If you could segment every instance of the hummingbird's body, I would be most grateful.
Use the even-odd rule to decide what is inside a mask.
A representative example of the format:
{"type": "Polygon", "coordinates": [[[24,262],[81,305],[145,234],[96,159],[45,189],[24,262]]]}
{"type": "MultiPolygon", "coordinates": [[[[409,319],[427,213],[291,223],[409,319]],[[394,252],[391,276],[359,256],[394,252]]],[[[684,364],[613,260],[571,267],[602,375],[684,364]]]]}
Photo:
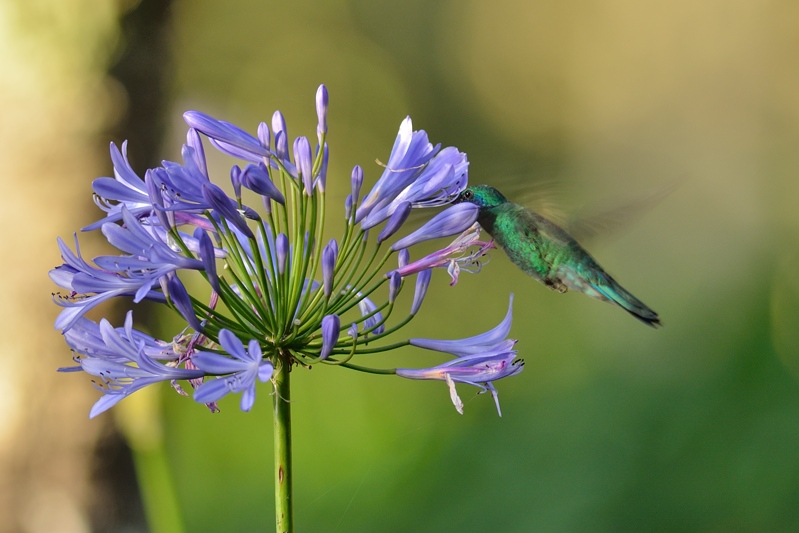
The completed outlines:
{"type": "Polygon", "coordinates": [[[520,205],[510,202],[497,189],[482,185],[470,187],[463,191],[457,201],[473,203],[479,207],[477,223],[493,237],[495,242],[519,268],[532,277],[558,292],[565,292],[569,290],[580,291],[596,299],[616,304],[643,322],[653,327],[661,324],[658,315],[617,283],[590,255],[579,243],[564,230],[544,217],[520,205]]]}

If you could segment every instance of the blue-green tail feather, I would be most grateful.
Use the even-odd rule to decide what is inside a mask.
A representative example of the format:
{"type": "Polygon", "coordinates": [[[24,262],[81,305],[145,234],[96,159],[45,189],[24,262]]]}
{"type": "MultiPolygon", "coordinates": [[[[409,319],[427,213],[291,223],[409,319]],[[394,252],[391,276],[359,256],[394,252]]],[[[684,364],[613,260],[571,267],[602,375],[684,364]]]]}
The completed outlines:
{"type": "Polygon", "coordinates": [[[609,301],[618,305],[640,321],[652,327],[656,327],[662,325],[660,320],[658,314],[632,295],[617,283],[614,279],[605,274],[598,282],[589,284],[609,301]]]}

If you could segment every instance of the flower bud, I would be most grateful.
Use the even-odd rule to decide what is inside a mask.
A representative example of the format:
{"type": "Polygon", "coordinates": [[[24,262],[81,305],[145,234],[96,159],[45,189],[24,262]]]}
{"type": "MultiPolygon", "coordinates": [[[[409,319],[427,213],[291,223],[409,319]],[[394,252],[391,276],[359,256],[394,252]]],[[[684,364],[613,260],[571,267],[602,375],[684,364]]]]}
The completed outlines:
{"type": "Polygon", "coordinates": [[[195,313],[192,305],[190,297],[184,285],[176,275],[173,274],[169,276],[167,283],[167,288],[170,299],[180,313],[191,327],[198,332],[202,332],[202,326],[195,313]]]}
{"type": "Polygon", "coordinates": [[[395,271],[390,274],[389,289],[389,298],[388,296],[389,303],[393,303],[395,300],[397,295],[401,288],[402,281],[402,277],[395,271]]]}
{"type": "Polygon", "coordinates": [[[415,289],[414,297],[411,310],[411,315],[417,314],[421,306],[427,291],[430,281],[432,273],[432,270],[428,269],[418,273],[415,289]]]}
{"type": "Polygon", "coordinates": [[[278,271],[281,276],[285,271],[286,263],[289,250],[289,244],[287,236],[283,233],[279,233],[277,237],[275,246],[276,250],[278,271]]]}
{"type": "Polygon", "coordinates": [[[316,95],[316,108],[318,119],[317,131],[321,144],[321,136],[327,133],[327,124],[328,102],[329,98],[326,86],[323,84],[319,86],[316,95]]]}
{"type": "Polygon", "coordinates": [[[207,274],[209,283],[217,294],[221,293],[216,267],[216,260],[214,246],[205,230],[198,228],[194,231],[194,237],[198,240],[200,256],[203,263],[206,274],[207,274]]]}
{"type": "Polygon", "coordinates": [[[257,134],[259,140],[262,145],[268,150],[270,149],[271,141],[271,136],[269,126],[265,122],[261,122],[258,127],[257,134]]]}
{"type": "Polygon", "coordinates": [[[346,220],[350,220],[352,215],[353,199],[352,195],[350,193],[345,200],[345,218],[346,220]]]}
{"type": "Polygon", "coordinates": [[[329,298],[332,293],[334,273],[338,251],[338,247],[335,239],[331,239],[330,243],[323,249],[322,257],[323,289],[325,297],[329,298]]]}
{"type": "Polygon", "coordinates": [[[285,199],[282,193],[274,184],[270,178],[266,167],[264,163],[259,163],[258,165],[248,164],[242,173],[241,178],[242,185],[251,190],[261,195],[272,199],[281,204],[285,205],[285,199]]]}
{"type": "Polygon", "coordinates": [[[352,201],[353,205],[358,204],[359,196],[363,182],[363,172],[362,168],[357,164],[353,169],[351,177],[352,197],[352,201]]]}
{"type": "Polygon", "coordinates": [[[328,357],[338,340],[340,332],[340,320],[338,316],[334,314],[324,316],[321,322],[322,338],[323,342],[320,354],[320,359],[325,359],[328,357]]]}
{"type": "Polygon", "coordinates": [[[190,128],[187,133],[187,145],[193,149],[195,162],[203,175],[208,176],[207,166],[205,156],[204,149],[198,132],[194,128],[190,128]]]}
{"type": "Polygon", "coordinates": [[[363,326],[364,331],[373,328],[376,324],[380,324],[371,332],[376,335],[383,333],[386,327],[382,324],[383,320],[382,314],[377,310],[377,306],[367,297],[363,297],[358,304],[362,316],[366,316],[374,313],[370,318],[365,319],[363,326]]]}
{"type": "Polygon", "coordinates": [[[237,165],[232,165],[230,174],[231,176],[231,181],[236,199],[240,202],[241,200],[241,189],[242,185],[241,176],[242,172],[240,167],[237,165]]]}
{"type": "Polygon", "coordinates": [[[287,130],[285,120],[281,112],[276,110],[272,118],[272,130],[275,136],[275,152],[278,158],[282,160],[288,159],[288,143],[287,130]]]}
{"type": "Polygon", "coordinates": [[[304,186],[305,194],[309,196],[312,195],[313,183],[312,167],[311,150],[310,145],[306,137],[302,136],[296,139],[294,143],[294,154],[295,162],[304,186]]]}
{"type": "Polygon", "coordinates": [[[225,218],[244,234],[249,238],[254,238],[254,235],[239,212],[237,203],[228,197],[222,189],[213,183],[208,182],[202,184],[202,195],[205,201],[213,207],[219,214],[225,218]]]}
{"type": "Polygon", "coordinates": [[[398,268],[402,269],[404,267],[408,265],[410,261],[410,253],[407,248],[403,248],[398,254],[398,268]]]}

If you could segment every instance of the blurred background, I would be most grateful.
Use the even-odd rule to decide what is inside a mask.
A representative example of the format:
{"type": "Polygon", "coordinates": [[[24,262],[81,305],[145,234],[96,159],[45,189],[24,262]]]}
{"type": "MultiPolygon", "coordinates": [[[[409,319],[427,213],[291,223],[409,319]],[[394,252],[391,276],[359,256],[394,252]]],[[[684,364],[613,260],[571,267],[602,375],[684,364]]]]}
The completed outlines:
{"type": "MultiPolygon", "coordinates": [[[[369,185],[380,175],[402,118],[408,115],[436,141],[468,152],[471,184],[489,183],[518,195],[577,211],[628,202],[678,183],[676,190],[621,230],[599,235],[584,244],[607,270],[661,315],[665,328],[651,331],[615,307],[576,294],[558,295],[526,277],[498,252],[478,276],[465,274],[453,289],[443,271],[436,272],[423,312],[406,335],[462,338],[497,325],[515,293],[513,331],[526,372],[498,384],[504,417],[498,418],[491,400],[463,386],[464,417],[454,411],[444,384],[359,374],[327,366],[293,374],[295,509],[298,531],[799,531],[799,130],[799,4],[793,0],[640,2],[633,0],[378,1],[5,0],[0,5],[0,177],[7,202],[0,212],[8,241],[0,272],[5,279],[0,384],[0,531],[271,531],[273,516],[272,444],[269,387],[260,386],[254,411],[242,414],[234,397],[215,415],[165,386],[135,395],[91,422],[87,412],[98,396],[86,376],[54,372],[70,363],[70,352],[52,324],[57,312],[47,271],[61,262],[55,240],[101,217],[91,198],[90,180],[112,172],[107,143],[127,139],[133,167],[141,174],[164,159],[177,159],[185,133],[181,112],[196,108],[251,130],[282,109],[292,135],[315,135],[314,93],[320,82],[330,88],[329,236],[339,234],[351,167],[361,163],[369,185]]],[[[439,361],[410,349],[375,361],[375,365],[428,366],[439,361]]],[[[149,314],[147,329],[158,337],[175,335],[173,317],[149,314]]],[[[104,252],[101,235],[83,234],[81,247],[89,258],[104,252]]],[[[120,324],[123,307],[102,310],[120,324]]]]}

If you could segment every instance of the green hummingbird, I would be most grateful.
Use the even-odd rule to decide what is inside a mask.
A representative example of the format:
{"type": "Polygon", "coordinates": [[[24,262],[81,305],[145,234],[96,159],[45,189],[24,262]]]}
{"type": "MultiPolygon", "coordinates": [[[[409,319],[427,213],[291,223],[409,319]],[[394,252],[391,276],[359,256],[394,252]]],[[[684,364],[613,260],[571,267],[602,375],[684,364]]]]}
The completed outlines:
{"type": "Polygon", "coordinates": [[[469,186],[462,191],[455,202],[470,202],[479,208],[477,221],[493,238],[495,242],[519,268],[532,277],[552,289],[562,293],[572,290],[582,292],[595,299],[616,304],[642,322],[653,327],[661,325],[658,314],[636,298],[614,280],[575,239],[559,226],[539,214],[508,200],[495,188],[485,185],[469,186]]]}

